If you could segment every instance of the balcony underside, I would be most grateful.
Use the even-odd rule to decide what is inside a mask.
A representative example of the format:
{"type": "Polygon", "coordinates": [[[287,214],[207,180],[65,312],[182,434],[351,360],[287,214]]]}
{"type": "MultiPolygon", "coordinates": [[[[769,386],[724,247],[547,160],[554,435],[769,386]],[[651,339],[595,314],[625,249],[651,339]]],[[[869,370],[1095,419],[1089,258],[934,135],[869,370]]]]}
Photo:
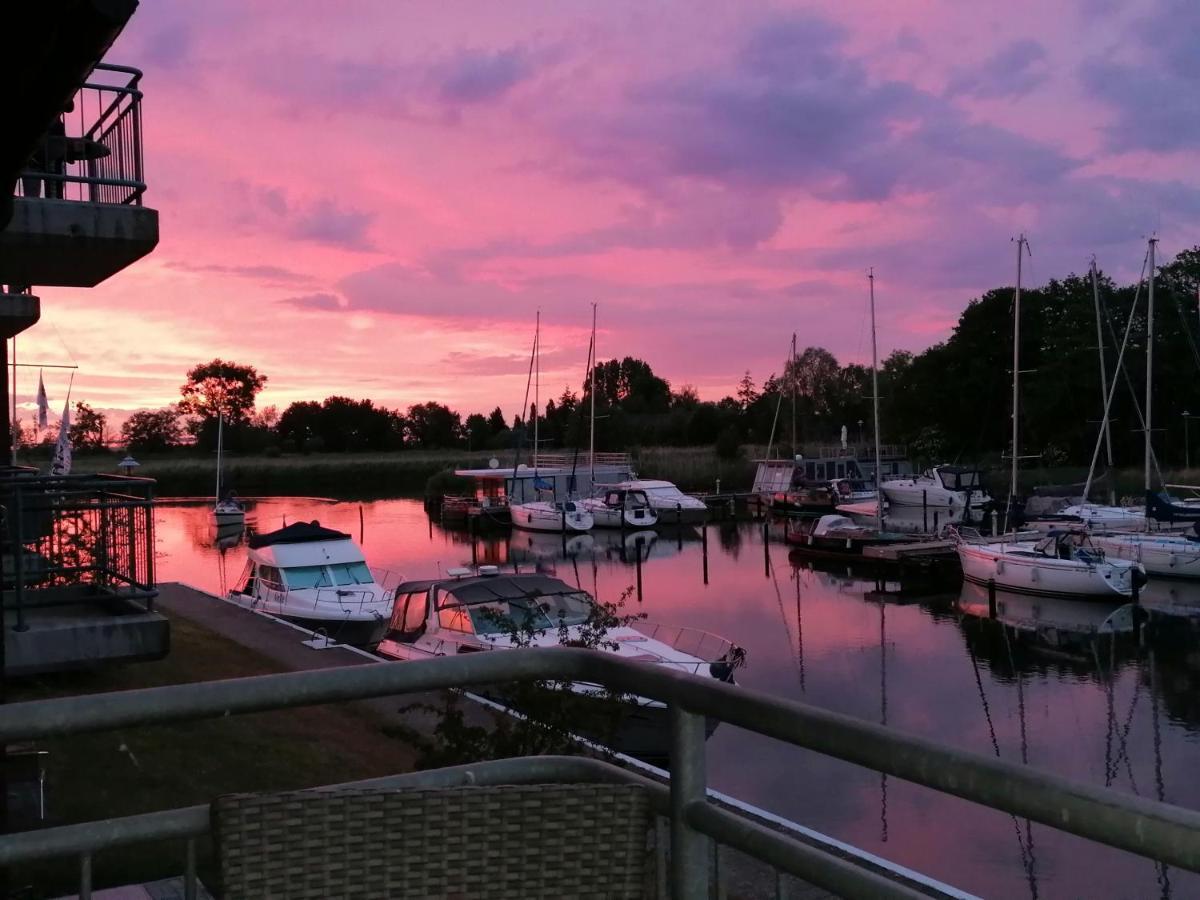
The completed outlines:
{"type": "Polygon", "coordinates": [[[81,287],[93,287],[150,253],[158,243],[158,214],[156,210],[134,205],[104,204],[40,198],[15,198],[13,218],[8,227],[0,232],[0,284],[81,287]]]}

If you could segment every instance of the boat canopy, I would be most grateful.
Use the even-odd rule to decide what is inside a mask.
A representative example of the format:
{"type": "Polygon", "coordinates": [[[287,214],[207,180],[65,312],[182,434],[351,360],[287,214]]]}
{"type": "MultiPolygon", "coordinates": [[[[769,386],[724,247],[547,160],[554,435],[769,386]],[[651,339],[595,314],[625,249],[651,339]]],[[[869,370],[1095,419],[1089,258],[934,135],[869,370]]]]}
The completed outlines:
{"type": "Polygon", "coordinates": [[[463,605],[470,605],[530,597],[571,593],[579,593],[579,589],[572,587],[559,579],[541,575],[530,574],[506,576],[481,576],[437,583],[440,590],[454,600],[463,605]]]}
{"type": "Polygon", "coordinates": [[[319,522],[315,520],[311,522],[297,522],[272,532],[249,536],[248,547],[255,549],[285,544],[311,543],[344,540],[351,540],[351,535],[321,526],[319,522]]]}
{"type": "Polygon", "coordinates": [[[939,466],[936,471],[938,477],[944,487],[949,490],[959,491],[970,490],[978,490],[982,488],[981,474],[978,469],[968,467],[950,466],[939,466]]]}

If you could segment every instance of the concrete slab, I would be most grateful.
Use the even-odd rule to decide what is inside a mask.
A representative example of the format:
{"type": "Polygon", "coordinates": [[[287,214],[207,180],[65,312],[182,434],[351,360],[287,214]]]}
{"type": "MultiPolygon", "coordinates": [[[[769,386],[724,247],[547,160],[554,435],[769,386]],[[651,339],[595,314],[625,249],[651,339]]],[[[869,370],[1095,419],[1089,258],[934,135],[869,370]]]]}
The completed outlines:
{"type": "Polygon", "coordinates": [[[13,216],[7,227],[0,231],[0,284],[93,287],[152,251],[159,241],[158,212],[147,207],[39,198],[15,198],[13,216]]]}
{"type": "Polygon", "coordinates": [[[108,664],[161,659],[169,650],[170,623],[161,613],[144,611],[138,602],[116,599],[28,608],[24,610],[24,630],[17,630],[17,614],[15,610],[4,610],[5,636],[5,672],[10,675],[28,675],[73,669],[90,668],[108,664]]]}

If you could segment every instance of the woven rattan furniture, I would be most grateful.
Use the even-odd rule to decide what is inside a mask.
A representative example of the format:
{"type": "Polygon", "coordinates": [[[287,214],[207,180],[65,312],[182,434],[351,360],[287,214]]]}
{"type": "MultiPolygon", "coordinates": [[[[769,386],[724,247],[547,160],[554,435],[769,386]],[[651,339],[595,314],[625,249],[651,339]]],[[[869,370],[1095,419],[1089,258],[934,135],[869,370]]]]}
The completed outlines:
{"type": "Polygon", "coordinates": [[[327,900],[334,898],[635,898],[648,894],[653,818],[645,790],[637,786],[600,784],[467,787],[431,790],[307,791],[276,794],[241,794],[222,797],[213,805],[213,824],[224,898],[277,898],[327,900]]]}

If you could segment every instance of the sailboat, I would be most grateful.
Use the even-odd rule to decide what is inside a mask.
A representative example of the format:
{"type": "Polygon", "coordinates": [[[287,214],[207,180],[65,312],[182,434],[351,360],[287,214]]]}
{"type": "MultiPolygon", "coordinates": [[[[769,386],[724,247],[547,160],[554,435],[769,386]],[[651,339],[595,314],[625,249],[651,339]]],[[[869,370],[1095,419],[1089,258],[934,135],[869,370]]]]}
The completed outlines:
{"type": "Polygon", "coordinates": [[[222,497],[221,486],[223,448],[223,415],[218,416],[217,466],[216,481],[214,499],[213,516],[216,526],[221,529],[229,529],[239,526],[244,526],[245,520],[245,510],[241,503],[231,496],[222,497]]]}
{"type": "MultiPolygon", "coordinates": [[[[1129,596],[1144,577],[1144,571],[1139,563],[1121,559],[1108,559],[1103,548],[1096,546],[1086,533],[1056,530],[1037,540],[1025,540],[1015,535],[1004,541],[986,542],[956,530],[957,551],[965,579],[980,583],[990,583],[1001,589],[1023,593],[1111,599],[1112,595],[1129,596]]],[[[1020,306],[1022,262],[1029,244],[1023,234],[1017,239],[1017,277],[1014,296],[1013,363],[1013,394],[1010,491],[1006,521],[1012,514],[1018,485],[1019,441],[1020,306]]]]}
{"type": "MultiPolygon", "coordinates": [[[[594,523],[593,515],[580,503],[570,500],[549,500],[510,504],[511,523],[514,527],[527,530],[570,533],[590,531],[594,523]]],[[[540,310],[536,318],[534,348],[534,369],[535,375],[533,417],[534,429],[533,452],[534,484],[535,490],[554,490],[552,482],[548,488],[543,487],[543,481],[538,476],[540,399],[540,310]]]]}

